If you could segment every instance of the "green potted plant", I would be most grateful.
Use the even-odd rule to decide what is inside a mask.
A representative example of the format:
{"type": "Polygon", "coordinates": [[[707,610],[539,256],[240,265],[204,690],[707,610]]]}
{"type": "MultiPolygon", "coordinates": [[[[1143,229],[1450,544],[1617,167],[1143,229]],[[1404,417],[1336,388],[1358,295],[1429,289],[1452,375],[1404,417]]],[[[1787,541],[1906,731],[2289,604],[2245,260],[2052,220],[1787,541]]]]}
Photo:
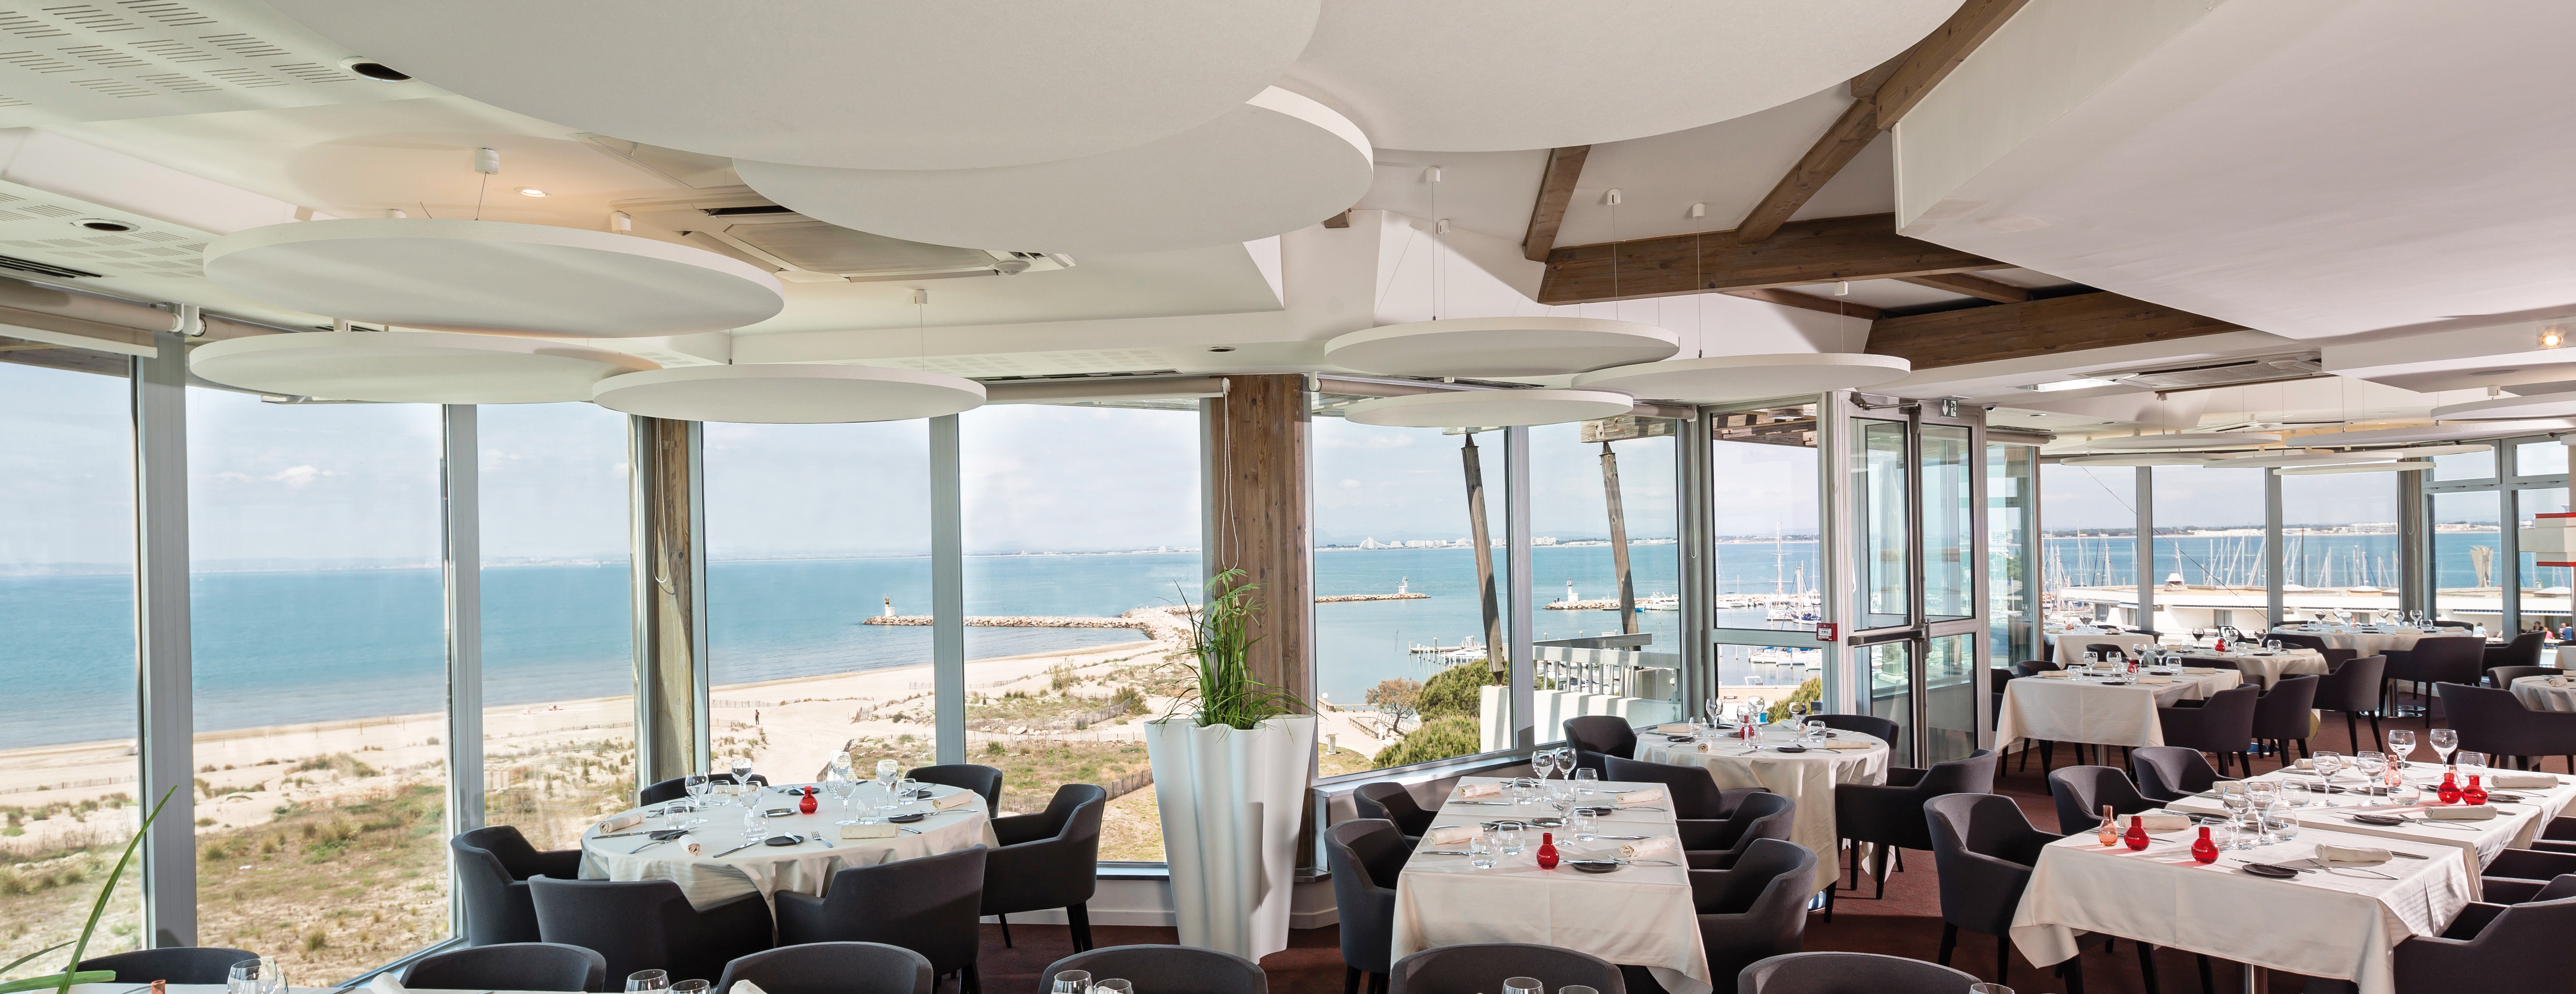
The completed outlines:
{"type": "Polygon", "coordinates": [[[172,787],[146,816],[129,842],[103,886],[77,939],[33,952],[0,966],[0,973],[5,973],[48,953],[70,946],[73,950],[62,972],[0,984],[0,994],[53,988],[60,994],[67,994],[73,984],[113,982],[116,978],[112,971],[78,971],[77,966],[85,958],[88,947],[119,880],[128,866],[153,821],[175,791],[172,787]]]}
{"type": "Polygon", "coordinates": [[[1302,700],[1254,678],[1251,670],[1252,622],[1263,606],[1241,570],[1228,569],[1208,580],[1206,601],[1192,613],[1188,653],[1194,686],[1163,718],[1145,723],[1181,943],[1255,958],[1286,948],[1295,851],[1315,750],[1317,720],[1302,700]]]}

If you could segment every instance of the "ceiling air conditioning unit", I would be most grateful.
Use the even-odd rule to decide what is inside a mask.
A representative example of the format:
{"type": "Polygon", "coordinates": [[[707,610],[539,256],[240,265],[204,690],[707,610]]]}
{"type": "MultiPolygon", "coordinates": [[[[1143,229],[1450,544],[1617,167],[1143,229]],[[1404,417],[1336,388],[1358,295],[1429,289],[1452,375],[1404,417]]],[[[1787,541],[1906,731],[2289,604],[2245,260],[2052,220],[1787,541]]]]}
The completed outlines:
{"type": "Polygon", "coordinates": [[[666,231],[690,243],[769,269],[786,282],[888,281],[1020,274],[1073,268],[1075,260],[1064,254],[940,246],[891,238],[834,225],[799,214],[743,187],[710,189],[681,196],[617,201],[611,207],[628,215],[637,224],[666,231]]]}
{"type": "Polygon", "coordinates": [[[2229,360],[2174,367],[2087,373],[2087,377],[2150,389],[2168,391],[2215,388],[2310,378],[2322,375],[2322,364],[2318,353],[2309,352],[2300,355],[2229,360]]]}

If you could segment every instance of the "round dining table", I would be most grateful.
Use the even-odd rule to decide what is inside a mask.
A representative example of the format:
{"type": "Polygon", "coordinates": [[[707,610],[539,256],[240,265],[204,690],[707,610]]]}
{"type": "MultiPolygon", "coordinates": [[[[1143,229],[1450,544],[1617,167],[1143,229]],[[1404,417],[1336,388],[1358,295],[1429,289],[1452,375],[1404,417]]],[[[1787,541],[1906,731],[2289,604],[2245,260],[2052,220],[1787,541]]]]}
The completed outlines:
{"type": "Polygon", "coordinates": [[[2317,637],[2329,648],[2350,650],[2361,656],[2377,655],[2390,651],[2410,651],[2419,639],[2430,636],[2470,634],[2460,629],[2443,629],[2428,631],[2407,627],[2367,625],[2283,625],[2271,630],[2272,634],[2290,634],[2317,637]]]}
{"type": "Polygon", "coordinates": [[[690,834],[661,843],[641,834],[604,838],[597,824],[583,834],[580,878],[626,881],[664,879],[677,883],[693,906],[701,907],[757,890],[769,902],[780,889],[821,896],[837,870],[953,852],[977,845],[998,847],[984,799],[973,790],[924,784],[929,797],[901,801],[892,812],[880,811],[891,791],[872,782],[860,785],[848,810],[827,792],[819,794],[816,814],[794,813],[800,798],[789,791],[809,785],[783,785],[740,798],[710,797],[698,811],[659,815],[665,805],[628,811],[647,815],[642,822],[609,835],[666,828],[675,818],[690,834]],[[793,836],[803,841],[776,847],[746,836],[745,821],[751,810],[740,801],[747,800],[764,811],[786,810],[791,814],[767,817],[761,840],[793,836]],[[858,834],[884,833],[877,838],[844,838],[843,820],[921,814],[919,821],[854,827],[858,834]]]}
{"type": "Polygon", "coordinates": [[[2310,674],[2321,675],[2330,674],[2331,668],[2323,653],[2313,649],[2293,648],[2276,651],[2266,650],[2218,652],[2208,649],[2184,649],[2179,653],[2186,658],[2204,665],[2211,660],[2225,661],[2242,673],[2247,680],[2269,688],[2285,676],[2310,674]]]}
{"type": "Polygon", "coordinates": [[[2539,711],[2576,712],[2576,677],[2544,675],[2520,677],[2512,682],[2509,689],[2528,710],[2539,711]]]}
{"type": "Polygon", "coordinates": [[[1641,735],[1634,755],[1640,761],[1705,767],[1720,789],[1760,788],[1789,797],[1795,803],[1790,839],[1819,855],[1816,885],[1819,890],[1839,879],[1840,861],[1830,857],[1839,850],[1833,787],[1841,783],[1878,785],[1885,782],[1892,752],[1887,742],[1855,731],[1835,731],[1825,747],[1810,747],[1798,753],[1780,750],[1797,742],[1787,734],[1750,741],[1732,738],[1694,740],[1691,736],[1641,735]]]}

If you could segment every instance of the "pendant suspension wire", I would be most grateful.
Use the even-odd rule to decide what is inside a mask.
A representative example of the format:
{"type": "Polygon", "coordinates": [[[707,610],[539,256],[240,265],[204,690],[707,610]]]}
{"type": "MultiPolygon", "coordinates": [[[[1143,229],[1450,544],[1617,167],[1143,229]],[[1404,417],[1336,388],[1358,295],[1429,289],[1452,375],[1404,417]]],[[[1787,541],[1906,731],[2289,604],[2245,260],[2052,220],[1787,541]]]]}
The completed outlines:
{"type": "Polygon", "coordinates": [[[1613,310],[1611,317],[1615,321],[1619,316],[1619,264],[1621,252],[1621,241],[1619,236],[1618,213],[1619,202],[1618,191],[1612,189],[1606,197],[1610,212],[1610,221],[1613,235],[1611,252],[1613,283],[1613,293],[1610,300],[1613,310]]]}
{"type": "Polygon", "coordinates": [[[1438,320],[1446,313],[1446,278],[1447,266],[1446,237],[1448,225],[1438,211],[1438,192],[1442,178],[1441,167],[1436,164],[1429,167],[1425,178],[1430,188],[1430,203],[1435,242],[1434,297],[1431,320],[1438,320]]]}
{"type": "Polygon", "coordinates": [[[916,358],[926,358],[926,308],[929,292],[926,288],[915,288],[913,292],[913,301],[916,306],[916,358]]]}
{"type": "Polygon", "coordinates": [[[1705,212],[1703,207],[1694,219],[1694,261],[1693,286],[1695,301],[1695,323],[1694,346],[1695,358],[1705,358],[1705,322],[1704,305],[1705,291],[1702,264],[1702,240],[1704,236],[1705,212]]]}
{"type": "Polygon", "coordinates": [[[485,193],[488,189],[489,174],[481,174],[478,184],[478,192],[474,219],[479,221],[484,202],[485,193]]]}

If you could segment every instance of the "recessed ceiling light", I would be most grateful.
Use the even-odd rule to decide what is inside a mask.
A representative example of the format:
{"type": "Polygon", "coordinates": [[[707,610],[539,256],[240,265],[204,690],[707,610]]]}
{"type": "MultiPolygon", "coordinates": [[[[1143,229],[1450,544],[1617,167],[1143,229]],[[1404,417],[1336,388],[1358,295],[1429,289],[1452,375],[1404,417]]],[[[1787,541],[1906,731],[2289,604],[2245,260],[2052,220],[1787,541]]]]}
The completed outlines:
{"type": "Polygon", "coordinates": [[[533,197],[542,197],[549,196],[547,192],[541,189],[530,187],[520,187],[515,191],[524,196],[533,197]]]}
{"type": "Polygon", "coordinates": [[[410,76],[376,61],[361,57],[352,57],[341,60],[339,64],[344,69],[356,75],[376,81],[391,82],[408,81],[410,76]]]}
{"type": "Polygon", "coordinates": [[[2078,378],[2069,380],[2046,382],[2022,388],[2038,392],[2052,392],[2119,385],[2112,381],[2093,378],[2078,378]]]}

